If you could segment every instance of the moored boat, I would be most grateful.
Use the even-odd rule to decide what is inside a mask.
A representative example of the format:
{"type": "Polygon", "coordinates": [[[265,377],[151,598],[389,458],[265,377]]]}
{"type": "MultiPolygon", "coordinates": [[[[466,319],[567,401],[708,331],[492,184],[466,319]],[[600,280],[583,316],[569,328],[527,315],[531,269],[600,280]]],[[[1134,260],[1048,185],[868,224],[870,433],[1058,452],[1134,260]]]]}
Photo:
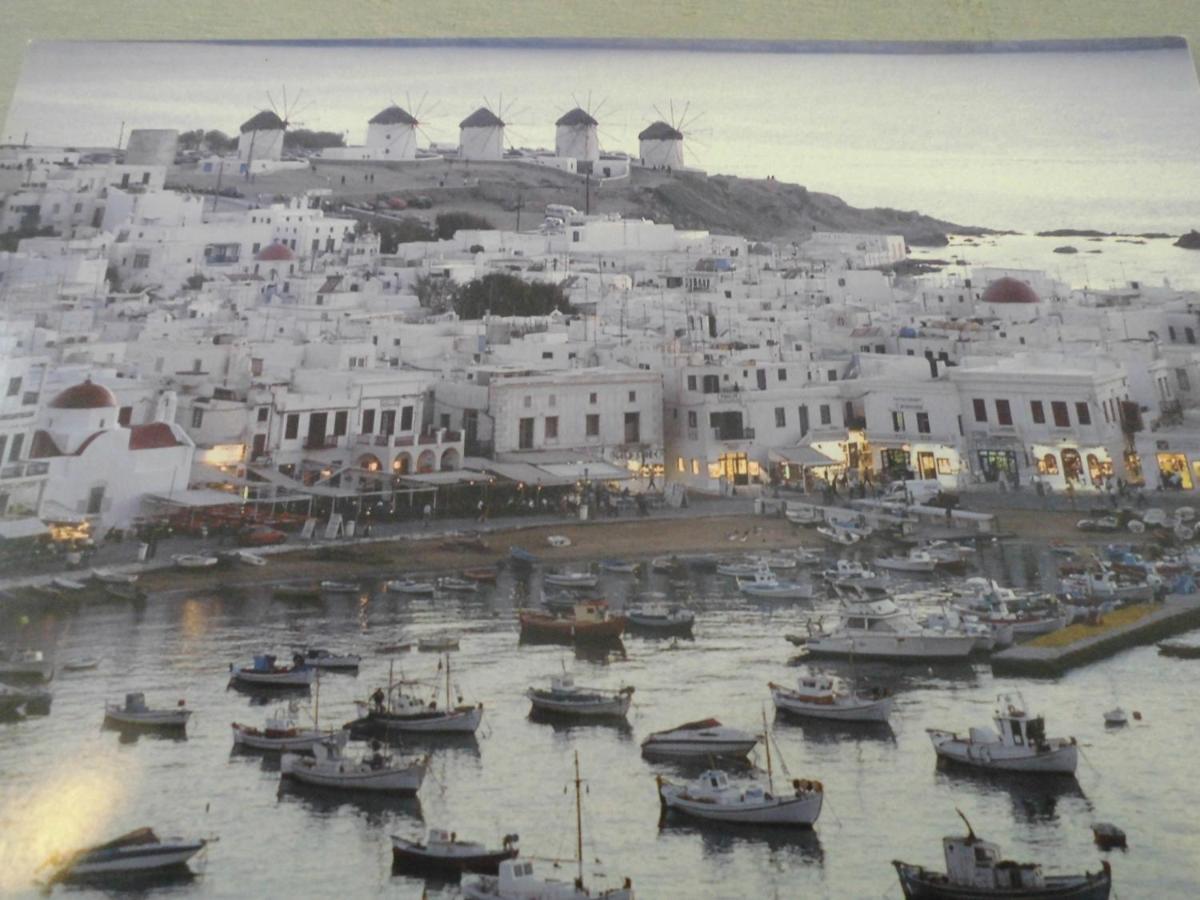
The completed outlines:
{"type": "Polygon", "coordinates": [[[790,792],[776,793],[770,784],[765,786],[756,780],[731,780],[725,772],[711,769],[687,784],[673,784],[660,776],[656,779],[661,806],[666,811],[672,811],[703,820],[728,824],[811,828],[818,818],[823,803],[823,787],[820,782],[793,779],[790,792]]]}
{"type": "Polygon", "coordinates": [[[921,627],[911,615],[901,610],[891,599],[844,599],[839,624],[828,630],[819,625],[810,627],[805,647],[810,655],[819,656],[922,662],[966,660],[975,648],[977,636],[942,632],[921,627]]]}
{"type": "Polygon", "coordinates": [[[175,708],[155,709],[147,707],[143,692],[126,693],[124,704],[105,704],[104,725],[119,728],[169,729],[184,730],[193,712],[186,708],[185,701],[180,699],[175,708]]]}
{"type": "Polygon", "coordinates": [[[41,650],[26,649],[15,652],[0,660],[0,680],[19,681],[48,682],[54,677],[54,663],[47,658],[41,650]]]}
{"type": "Polygon", "coordinates": [[[1077,765],[1078,749],[1074,738],[1046,737],[1044,717],[1028,715],[1020,695],[1005,694],[998,697],[994,720],[997,732],[985,727],[972,727],[966,736],[938,729],[927,729],[937,756],[950,762],[982,769],[1033,774],[1054,774],[1073,775],[1077,765]]]}
{"type": "Polygon", "coordinates": [[[640,567],[638,563],[619,559],[601,559],[598,564],[599,568],[603,571],[618,574],[636,574],[640,567]]]}
{"type": "Polygon", "coordinates": [[[312,582],[307,584],[290,584],[276,585],[272,590],[272,598],[288,601],[319,601],[322,596],[321,586],[312,582]]]}
{"type": "Polygon", "coordinates": [[[458,636],[451,634],[442,634],[440,635],[429,635],[418,639],[417,648],[419,652],[445,652],[458,650],[460,646],[460,640],[458,636]]]}
{"type": "Polygon", "coordinates": [[[544,584],[571,589],[590,589],[596,587],[598,583],[598,578],[590,573],[563,571],[558,572],[547,572],[543,574],[542,579],[544,584]]]}
{"type": "Polygon", "coordinates": [[[473,734],[482,722],[483,704],[464,704],[460,695],[456,702],[452,699],[450,658],[448,654],[438,667],[445,677],[444,701],[440,706],[436,694],[432,700],[425,700],[405,690],[409,682],[393,682],[390,675],[387,688],[378,688],[368,701],[356,701],[360,717],[344,726],[355,735],[385,736],[394,733],[453,734],[473,734]]]}
{"type": "Polygon", "coordinates": [[[183,570],[198,570],[210,568],[216,566],[220,561],[217,557],[203,554],[177,554],[171,557],[176,568],[183,570]]]}
{"type": "Polygon", "coordinates": [[[768,684],[777,710],[794,716],[848,722],[887,722],[894,704],[894,699],[886,689],[877,689],[864,693],[852,690],[840,679],[830,676],[800,676],[796,690],[773,683],[768,684]]]}
{"type": "Polygon", "coordinates": [[[298,666],[304,666],[333,671],[357,671],[361,663],[361,658],[358,654],[349,653],[337,654],[323,648],[310,647],[293,655],[293,662],[298,666]]]}
{"type": "Polygon", "coordinates": [[[430,829],[426,841],[412,840],[396,835],[392,836],[393,867],[399,870],[456,879],[465,873],[498,875],[500,865],[504,860],[515,859],[519,853],[517,848],[518,836],[514,834],[504,835],[501,849],[490,849],[477,842],[459,840],[456,833],[440,829],[430,829]]]}
{"type": "Polygon", "coordinates": [[[319,585],[319,590],[322,595],[357,595],[361,593],[361,587],[357,583],[349,582],[343,582],[331,580],[322,580],[319,585]]]}
{"type": "Polygon", "coordinates": [[[310,728],[301,725],[292,706],[285,709],[277,710],[267,718],[262,728],[235,722],[231,724],[234,745],[258,750],[277,752],[312,753],[316,743],[335,737],[344,741],[349,738],[346,732],[338,732],[333,735],[314,726],[310,728]]]}
{"type": "Polygon", "coordinates": [[[920,573],[928,574],[933,572],[939,563],[931,554],[924,550],[914,549],[905,556],[877,557],[874,561],[874,565],[879,568],[894,571],[920,573]]]}
{"type": "Polygon", "coordinates": [[[189,860],[206,846],[207,841],[203,839],[186,839],[176,837],[161,839],[149,828],[140,828],[106,843],[79,850],[64,858],[54,857],[50,862],[56,870],[50,882],[92,881],[134,874],[149,875],[183,869],[189,860]]]}
{"type": "Polygon", "coordinates": [[[421,581],[409,578],[388,580],[384,585],[385,592],[399,594],[419,596],[430,596],[436,592],[436,586],[433,582],[421,581]]]}
{"type": "Polygon", "coordinates": [[[620,638],[626,624],[626,617],[610,615],[606,601],[584,601],[576,604],[570,616],[556,616],[536,610],[523,610],[518,612],[521,640],[531,642],[539,641],[564,643],[612,641],[620,638]]]}
{"type": "Polygon", "coordinates": [[[650,757],[674,759],[736,758],[744,757],[757,745],[758,738],[754,735],[736,728],[725,726],[717,719],[711,718],[683,724],[675,728],[652,733],[641,743],[643,755],[650,757]]]}
{"type": "Polygon", "coordinates": [[[812,599],[813,587],[810,582],[780,581],[766,565],[760,565],[750,578],[737,578],[738,589],[744,594],[757,599],[792,600],[812,599]]]}
{"type": "Polygon", "coordinates": [[[661,602],[645,602],[628,607],[625,611],[627,619],[627,628],[631,631],[638,631],[648,634],[678,635],[683,636],[691,635],[695,620],[695,613],[678,605],[661,602]]]}
{"type": "Polygon", "coordinates": [[[479,589],[479,582],[465,578],[459,578],[451,576],[446,576],[437,580],[437,587],[441,590],[456,593],[477,593],[479,589]]]}
{"type": "Polygon", "coordinates": [[[528,569],[538,564],[539,558],[523,548],[516,546],[512,546],[509,550],[509,556],[510,564],[519,569],[528,569]]]}
{"type": "Polygon", "coordinates": [[[352,791],[365,791],[412,795],[419,791],[428,767],[429,755],[406,758],[383,752],[382,745],[373,741],[370,749],[365,755],[357,759],[347,756],[343,749],[345,742],[335,738],[329,738],[314,744],[311,756],[285,752],[280,763],[281,778],[289,778],[310,786],[352,791]]]}
{"type": "Polygon", "coordinates": [[[278,666],[274,655],[260,654],[254,657],[251,665],[240,667],[230,664],[231,686],[255,688],[305,689],[311,685],[315,674],[315,669],[304,665],[278,666]]]}
{"type": "Polygon", "coordinates": [[[1184,640],[1164,640],[1157,644],[1159,654],[1165,656],[1186,659],[1200,659],[1200,643],[1191,642],[1184,640]]]}
{"type": "Polygon", "coordinates": [[[615,691],[577,686],[572,676],[566,674],[552,678],[549,689],[530,688],[527,692],[533,712],[563,717],[586,719],[609,718],[625,718],[630,706],[634,689],[630,686],[623,687],[615,691]]]}
{"type": "Polygon", "coordinates": [[[487,583],[494,584],[498,576],[498,570],[493,567],[481,567],[462,570],[462,578],[478,583],[487,583]]]}

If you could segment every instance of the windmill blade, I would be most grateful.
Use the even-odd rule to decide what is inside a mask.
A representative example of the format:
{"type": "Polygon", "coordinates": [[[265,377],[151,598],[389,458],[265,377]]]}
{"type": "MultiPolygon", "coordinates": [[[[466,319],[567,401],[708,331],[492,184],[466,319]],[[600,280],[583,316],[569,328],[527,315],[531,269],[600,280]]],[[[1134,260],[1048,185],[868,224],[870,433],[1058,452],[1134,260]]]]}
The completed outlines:
{"type": "Polygon", "coordinates": [[[283,118],[286,122],[289,117],[289,109],[286,85],[281,85],[283,108],[283,118]]]}
{"type": "MultiPolygon", "coordinates": [[[[265,92],[268,100],[268,103],[272,112],[279,116],[279,112],[277,107],[272,96],[271,92],[269,90],[265,92]]],[[[280,116],[281,120],[284,117],[280,116]]]]}

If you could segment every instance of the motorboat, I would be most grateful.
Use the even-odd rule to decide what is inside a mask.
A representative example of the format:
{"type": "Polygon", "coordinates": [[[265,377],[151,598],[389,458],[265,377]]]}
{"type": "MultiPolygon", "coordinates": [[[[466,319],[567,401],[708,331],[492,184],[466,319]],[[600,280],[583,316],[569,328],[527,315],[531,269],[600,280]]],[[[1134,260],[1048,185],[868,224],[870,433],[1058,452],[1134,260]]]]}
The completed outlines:
{"type": "Polygon", "coordinates": [[[318,669],[334,671],[356,671],[360,668],[361,656],[352,653],[337,654],[323,648],[311,647],[293,655],[293,662],[298,666],[305,666],[318,669]]]}
{"type": "Polygon", "coordinates": [[[565,643],[608,641],[619,639],[626,625],[625,616],[611,615],[606,601],[584,601],[576,604],[570,616],[556,616],[536,610],[523,610],[518,613],[521,640],[531,642],[539,641],[565,643]]]}
{"type": "Polygon", "coordinates": [[[792,716],[849,722],[887,722],[894,705],[894,699],[889,691],[879,688],[862,693],[853,690],[837,677],[821,675],[800,676],[796,690],[771,682],[769,686],[776,709],[792,716]]]}
{"type": "Polygon", "coordinates": [[[280,666],[276,664],[276,656],[269,654],[254,655],[252,665],[240,667],[230,664],[232,686],[256,688],[306,689],[312,684],[316,670],[306,665],[280,666]]]}
{"type": "Polygon", "coordinates": [[[744,758],[757,744],[758,738],[753,734],[724,725],[716,719],[712,718],[684,724],[675,728],[650,734],[642,743],[642,754],[649,757],[671,759],[744,758]]]}
{"type": "Polygon", "coordinates": [[[931,630],[949,634],[967,634],[974,635],[976,639],[975,649],[988,654],[996,649],[1010,646],[1014,640],[1013,628],[1010,624],[990,623],[982,621],[978,616],[968,614],[951,607],[943,607],[939,612],[927,614],[918,621],[921,626],[931,630]]]}
{"type": "Polygon", "coordinates": [[[215,566],[220,562],[219,557],[202,554],[177,554],[172,557],[172,561],[176,568],[184,570],[198,570],[210,568],[215,566]]]}
{"type": "Polygon", "coordinates": [[[821,507],[811,504],[787,503],[785,510],[785,517],[792,524],[804,526],[816,525],[824,520],[824,513],[821,507]]]}
{"type": "Polygon", "coordinates": [[[395,835],[391,837],[392,843],[393,865],[395,869],[457,880],[463,873],[472,873],[498,875],[501,862],[517,858],[519,851],[517,847],[518,837],[515,833],[504,835],[501,849],[489,849],[480,843],[460,840],[455,833],[440,829],[430,829],[427,839],[423,842],[395,835]]]}
{"type": "Polygon", "coordinates": [[[185,868],[188,861],[206,846],[207,840],[172,837],[161,840],[151,828],[140,828],[106,843],[79,850],[65,857],[53,857],[48,864],[56,868],[50,882],[93,881],[123,876],[160,874],[185,868]]]}
{"type": "Polygon", "coordinates": [[[420,596],[429,596],[436,593],[436,583],[405,578],[389,580],[384,585],[384,590],[389,593],[393,593],[420,596]]]}
{"type": "Polygon", "coordinates": [[[753,577],[762,567],[758,562],[747,560],[732,560],[718,563],[716,573],[724,576],[736,578],[746,578],[753,577]]]}
{"type": "Polygon", "coordinates": [[[272,597],[279,600],[290,601],[319,601],[322,597],[322,589],[320,584],[292,584],[276,585],[272,590],[272,597]]]}
{"type": "Polygon", "coordinates": [[[405,691],[410,682],[393,682],[390,676],[387,688],[378,688],[368,701],[356,701],[360,717],[344,726],[354,734],[362,733],[385,736],[395,733],[454,734],[473,734],[482,722],[483,704],[463,704],[461,696],[452,699],[450,658],[448,654],[438,667],[445,674],[444,701],[440,706],[437,697],[426,700],[405,691]]]}
{"type": "Polygon", "coordinates": [[[977,638],[973,635],[938,631],[920,626],[910,614],[900,609],[890,598],[871,599],[860,597],[843,599],[839,623],[827,631],[821,623],[809,625],[806,648],[810,655],[819,656],[923,662],[965,660],[974,650],[977,638]]]}
{"type": "Polygon", "coordinates": [[[47,659],[43,651],[27,649],[14,652],[0,660],[0,680],[19,681],[48,682],[54,677],[54,663],[47,659]]]}
{"type": "Polygon", "coordinates": [[[933,572],[939,564],[938,560],[925,550],[913,549],[906,556],[877,557],[874,562],[875,566],[882,569],[894,571],[928,574],[933,572]]]}
{"type": "Polygon", "coordinates": [[[509,558],[510,564],[519,569],[527,569],[531,568],[539,563],[538,557],[523,548],[516,546],[512,546],[509,550],[509,558]]]}
{"type": "Polygon", "coordinates": [[[972,727],[966,736],[937,729],[926,729],[939,759],[984,769],[1032,774],[1074,774],[1077,765],[1078,749],[1074,738],[1051,738],[1046,736],[1044,717],[1028,715],[1020,695],[1007,694],[999,696],[993,720],[998,731],[985,727],[972,727]]]}
{"type": "Polygon", "coordinates": [[[418,639],[417,648],[419,652],[445,652],[458,650],[460,646],[460,640],[458,636],[451,634],[442,634],[440,635],[429,635],[418,639]]]}
{"type": "Polygon", "coordinates": [[[143,692],[126,693],[123,704],[105,704],[104,724],[111,727],[122,728],[166,729],[184,730],[192,714],[191,710],[186,708],[185,701],[180,699],[175,708],[155,709],[147,707],[143,692]]]}
{"type": "Polygon", "coordinates": [[[615,691],[577,686],[572,676],[565,674],[551,678],[550,689],[530,688],[526,693],[531,702],[533,712],[565,717],[586,719],[605,718],[625,718],[630,706],[634,690],[632,686],[623,687],[615,691]]]}
{"type": "Polygon", "coordinates": [[[750,561],[760,566],[765,566],[772,570],[792,570],[797,568],[799,564],[797,559],[793,554],[779,553],[765,553],[763,554],[753,555],[749,557],[750,561]]]}
{"type": "Polygon", "coordinates": [[[234,722],[231,726],[235,746],[264,751],[302,753],[312,753],[314,745],[335,736],[344,741],[350,736],[343,730],[333,734],[315,727],[304,727],[298,720],[294,704],[277,710],[266,718],[264,726],[260,728],[234,722]]]}
{"type": "Polygon", "coordinates": [[[564,572],[547,572],[542,575],[543,584],[572,589],[590,589],[596,587],[598,583],[598,577],[589,573],[562,571],[564,572]]]}
{"type": "Polygon", "coordinates": [[[345,741],[337,738],[328,738],[313,745],[311,756],[288,752],[281,757],[280,768],[282,778],[289,778],[310,786],[343,790],[380,792],[412,795],[419,791],[427,770],[429,755],[406,758],[383,752],[382,744],[373,740],[370,749],[360,758],[351,758],[344,753],[345,741]]]}
{"type": "Polygon", "coordinates": [[[361,587],[357,583],[351,582],[343,582],[331,580],[324,580],[319,583],[319,590],[322,595],[357,595],[361,593],[361,587]]]}
{"type": "Polygon", "coordinates": [[[603,559],[599,561],[598,566],[602,571],[617,574],[636,574],[639,569],[639,563],[618,559],[603,559]]]}
{"type": "Polygon", "coordinates": [[[818,526],[816,530],[821,536],[837,544],[845,546],[853,545],[864,539],[865,535],[857,531],[852,530],[840,525],[832,524],[818,526]]]}
{"type": "Polygon", "coordinates": [[[589,890],[584,881],[582,788],[577,751],[575,755],[576,845],[577,874],[573,883],[556,879],[544,878],[535,874],[531,860],[516,858],[500,861],[497,875],[477,875],[462,881],[462,896],[468,900],[635,900],[630,879],[626,878],[621,888],[589,890]]]}
{"type": "Polygon", "coordinates": [[[737,578],[738,589],[746,595],[758,599],[791,600],[802,600],[811,599],[813,595],[813,586],[810,582],[780,581],[769,568],[764,565],[758,568],[750,578],[737,578]]]}
{"type": "Polygon", "coordinates": [[[110,585],[133,585],[138,579],[138,574],[131,572],[123,572],[110,569],[99,569],[92,569],[91,575],[94,580],[103,584],[110,585]]]}
{"type": "Polygon", "coordinates": [[[628,629],[651,633],[678,635],[691,635],[695,620],[695,612],[675,604],[670,604],[653,600],[628,607],[625,611],[628,629]]]}
{"type": "Polygon", "coordinates": [[[756,779],[732,781],[724,771],[708,770],[687,784],[674,784],[659,776],[656,780],[661,805],[665,811],[672,811],[703,820],[730,824],[810,828],[817,821],[823,802],[823,787],[820,782],[794,779],[788,792],[778,793],[756,779]]]}
{"type": "Polygon", "coordinates": [[[479,582],[469,579],[450,576],[439,578],[437,582],[437,587],[441,590],[454,593],[477,593],[479,589],[479,582]]]}
{"type": "Polygon", "coordinates": [[[869,582],[878,579],[877,573],[866,567],[858,560],[837,559],[834,565],[821,571],[820,575],[828,581],[842,583],[869,582]]]}
{"type": "Polygon", "coordinates": [[[1120,727],[1125,726],[1128,722],[1128,717],[1124,709],[1118,706],[1103,713],[1103,717],[1105,725],[1111,727],[1120,727]]]}
{"type": "Polygon", "coordinates": [[[1165,656],[1186,659],[1200,659],[1200,643],[1177,639],[1160,641],[1157,645],[1159,654],[1165,656]]]}
{"type": "Polygon", "coordinates": [[[1108,900],[1112,884],[1110,865],[1104,861],[1100,872],[1075,875],[1045,875],[1040,864],[1015,862],[1002,859],[998,845],[977,837],[967,821],[968,834],[964,837],[950,836],[943,838],[946,872],[939,872],[897,860],[893,861],[906,900],[985,900],[992,897],[1011,900],[1108,900]]]}

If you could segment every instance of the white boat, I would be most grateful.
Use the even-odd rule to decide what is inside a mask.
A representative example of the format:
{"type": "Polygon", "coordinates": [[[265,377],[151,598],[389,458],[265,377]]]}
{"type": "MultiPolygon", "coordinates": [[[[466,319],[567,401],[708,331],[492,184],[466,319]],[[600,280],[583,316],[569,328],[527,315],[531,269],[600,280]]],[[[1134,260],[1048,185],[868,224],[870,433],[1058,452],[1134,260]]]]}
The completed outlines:
{"type": "Polygon", "coordinates": [[[752,577],[762,568],[759,563],[746,559],[739,560],[729,560],[719,563],[716,568],[716,574],[736,578],[747,578],[752,577]]]}
{"type": "Polygon", "coordinates": [[[412,840],[396,835],[392,835],[393,864],[395,868],[428,875],[440,876],[456,880],[464,873],[498,874],[500,865],[503,861],[517,858],[517,834],[505,834],[501,849],[488,849],[482,843],[460,840],[454,832],[434,828],[429,831],[426,841],[412,840]]]}
{"type": "Polygon", "coordinates": [[[149,828],[142,828],[105,843],[77,851],[64,858],[56,857],[49,862],[57,868],[50,882],[64,882],[101,879],[125,875],[144,875],[180,869],[186,866],[187,862],[205,847],[207,842],[202,839],[191,840],[177,837],[161,839],[149,828]]]}
{"type": "Polygon", "coordinates": [[[372,748],[361,758],[353,759],[344,754],[345,740],[330,738],[314,744],[312,756],[284,752],[280,764],[281,777],[293,779],[307,785],[343,790],[381,792],[397,794],[416,794],[423,783],[429,761],[428,755],[411,758],[404,758],[383,752],[378,742],[372,742],[372,748]]]}
{"type": "Polygon", "coordinates": [[[684,724],[675,728],[650,734],[641,744],[643,756],[675,759],[734,758],[744,757],[757,745],[758,737],[742,730],[722,725],[717,719],[706,719],[684,724]]]}
{"type": "Polygon", "coordinates": [[[1000,695],[993,720],[999,733],[986,727],[971,728],[967,736],[936,729],[927,729],[938,757],[960,764],[991,770],[1035,774],[1072,774],[1076,771],[1078,751],[1074,738],[1047,738],[1043,716],[1029,716],[1019,695],[1000,695]]]}
{"type": "Polygon", "coordinates": [[[216,556],[212,556],[200,554],[177,554],[171,557],[174,564],[177,568],[187,570],[211,568],[217,565],[219,560],[216,556]]]}
{"type": "Polygon", "coordinates": [[[800,676],[797,689],[792,689],[773,683],[769,684],[774,704],[777,710],[796,716],[848,722],[887,722],[894,704],[894,699],[886,689],[876,689],[864,694],[851,690],[841,679],[830,676],[800,676]]]}
{"type": "Polygon", "coordinates": [[[136,727],[151,729],[184,729],[193,712],[185,707],[185,701],[181,699],[175,708],[153,709],[147,707],[143,692],[126,693],[124,704],[105,704],[104,724],[121,728],[136,727]]]}
{"type": "Polygon", "coordinates": [[[842,526],[834,524],[817,526],[817,533],[837,544],[848,546],[860,542],[865,537],[862,533],[848,529],[842,526]]]}
{"type": "Polygon", "coordinates": [[[563,717],[594,718],[624,718],[628,712],[634,691],[634,687],[623,687],[616,691],[577,686],[569,674],[552,677],[549,689],[530,688],[526,693],[534,712],[545,713],[563,717]]]}
{"type": "Polygon", "coordinates": [[[335,654],[325,648],[307,648],[293,656],[293,660],[296,665],[334,671],[357,671],[361,663],[361,656],[352,653],[342,654],[335,654]]]}
{"type": "Polygon", "coordinates": [[[138,574],[129,572],[120,572],[109,569],[93,569],[91,574],[94,579],[101,583],[109,585],[133,585],[138,579],[138,574]]]}
{"type": "Polygon", "coordinates": [[[589,573],[575,572],[545,572],[543,576],[543,584],[574,589],[588,589],[596,587],[598,583],[598,577],[589,573]]]}
{"type": "Polygon", "coordinates": [[[909,552],[905,557],[877,557],[874,562],[875,566],[882,569],[906,572],[929,573],[933,572],[939,563],[931,554],[923,550],[916,549],[909,552]]]}
{"type": "Polygon", "coordinates": [[[929,614],[919,620],[919,624],[928,629],[948,634],[968,634],[976,637],[975,649],[988,654],[998,648],[1010,646],[1014,639],[1012,626],[985,622],[977,616],[964,613],[952,607],[944,606],[940,612],[929,614]]]}
{"type": "Polygon", "coordinates": [[[604,559],[599,562],[599,568],[603,571],[618,574],[636,574],[639,569],[639,563],[618,559],[604,559]]]}
{"type": "Polygon", "coordinates": [[[347,582],[342,582],[331,580],[324,580],[319,583],[319,590],[321,594],[334,595],[357,595],[361,593],[361,588],[357,583],[347,582]]]}
{"type": "Polygon", "coordinates": [[[815,565],[820,563],[823,558],[822,554],[816,551],[801,547],[792,551],[792,555],[798,565],[801,566],[815,565]]]}
{"type": "Polygon", "coordinates": [[[13,653],[0,661],[0,679],[5,679],[27,681],[50,681],[54,674],[54,666],[41,650],[21,650],[13,653]]]}
{"type": "Polygon", "coordinates": [[[1128,724],[1128,718],[1124,709],[1118,706],[1103,713],[1103,718],[1106,726],[1120,727],[1128,724]]]}
{"type": "Polygon", "coordinates": [[[303,753],[312,753],[315,744],[333,737],[344,742],[349,738],[346,730],[333,733],[322,731],[315,725],[310,728],[302,726],[298,720],[294,706],[277,710],[266,719],[262,728],[232,722],[233,741],[235,745],[265,751],[303,753]]]}
{"type": "Polygon", "coordinates": [[[695,621],[695,613],[678,605],[659,601],[650,601],[628,607],[625,611],[628,628],[675,634],[687,634],[691,632],[695,621]]]}
{"type": "Polygon", "coordinates": [[[921,627],[909,613],[902,611],[890,598],[873,599],[844,599],[839,624],[826,632],[823,626],[810,627],[806,647],[809,655],[907,661],[934,661],[965,660],[975,648],[976,636],[942,632],[921,627]]]}
{"type": "Polygon", "coordinates": [[[821,571],[820,575],[827,580],[840,583],[868,582],[877,580],[879,576],[872,570],[866,567],[858,560],[837,559],[834,565],[821,571]]]}
{"type": "Polygon", "coordinates": [[[824,513],[821,507],[811,504],[787,503],[785,510],[785,516],[788,521],[793,524],[806,526],[819,524],[824,518],[824,513]]]}
{"type": "Polygon", "coordinates": [[[385,592],[409,595],[425,596],[432,595],[436,592],[436,585],[432,582],[417,581],[409,578],[389,580],[384,584],[385,592]]]}
{"type": "Polygon", "coordinates": [[[575,757],[576,829],[577,874],[574,883],[537,876],[532,862],[526,859],[507,859],[499,863],[498,875],[480,875],[462,881],[462,896],[468,900],[634,900],[634,894],[630,880],[626,878],[621,888],[605,889],[588,889],[584,880],[582,794],[577,751],[575,757]]]}
{"type": "Polygon", "coordinates": [[[315,669],[303,665],[284,667],[276,665],[276,657],[269,654],[259,654],[254,657],[251,665],[240,667],[230,664],[231,678],[230,684],[246,687],[267,688],[306,688],[311,685],[315,676],[315,669]]]}
{"type": "Polygon", "coordinates": [[[437,698],[426,700],[404,691],[405,682],[394,683],[389,672],[389,682],[386,690],[378,688],[369,701],[356,701],[360,717],[349,726],[351,730],[383,735],[391,733],[444,733],[473,734],[482,722],[483,704],[464,704],[459,696],[456,703],[452,698],[450,658],[448,654],[438,667],[445,675],[444,701],[440,706],[437,698]]]}
{"type": "Polygon", "coordinates": [[[771,570],[761,565],[750,578],[737,578],[738,589],[746,595],[759,599],[794,600],[812,599],[813,593],[812,583],[778,580],[771,570]]]}
{"type": "Polygon", "coordinates": [[[660,802],[664,808],[703,820],[731,824],[811,828],[818,818],[823,803],[823,788],[820,782],[793,779],[790,791],[780,794],[756,780],[731,781],[725,771],[709,770],[687,784],[676,785],[658,776],[657,783],[660,802]]]}
{"type": "Polygon", "coordinates": [[[798,562],[795,556],[790,554],[777,553],[775,554],[759,554],[750,556],[749,560],[758,565],[763,565],[772,570],[791,570],[797,568],[798,562]]]}
{"type": "Polygon", "coordinates": [[[420,652],[443,652],[459,650],[460,642],[458,636],[447,634],[445,635],[434,635],[418,638],[417,647],[420,652]]]}
{"type": "Polygon", "coordinates": [[[437,586],[440,590],[457,593],[478,593],[480,583],[467,579],[448,576],[438,579],[437,586]]]}

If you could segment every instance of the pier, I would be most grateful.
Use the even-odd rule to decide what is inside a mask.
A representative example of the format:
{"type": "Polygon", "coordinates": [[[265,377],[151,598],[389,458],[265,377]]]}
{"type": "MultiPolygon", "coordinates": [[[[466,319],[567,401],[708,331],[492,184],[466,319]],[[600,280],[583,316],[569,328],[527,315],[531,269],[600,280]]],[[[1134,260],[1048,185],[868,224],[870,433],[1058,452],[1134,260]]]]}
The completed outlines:
{"type": "Polygon", "coordinates": [[[1154,642],[1200,626],[1200,594],[1170,595],[1164,603],[1131,621],[1121,621],[1118,613],[1108,614],[1117,619],[1110,624],[1105,623],[1066,643],[1050,645],[1044,638],[1054,638],[1056,632],[1029,643],[1012,647],[992,656],[993,674],[1038,677],[1056,677],[1075,667],[1103,659],[1129,648],[1154,642]]]}

